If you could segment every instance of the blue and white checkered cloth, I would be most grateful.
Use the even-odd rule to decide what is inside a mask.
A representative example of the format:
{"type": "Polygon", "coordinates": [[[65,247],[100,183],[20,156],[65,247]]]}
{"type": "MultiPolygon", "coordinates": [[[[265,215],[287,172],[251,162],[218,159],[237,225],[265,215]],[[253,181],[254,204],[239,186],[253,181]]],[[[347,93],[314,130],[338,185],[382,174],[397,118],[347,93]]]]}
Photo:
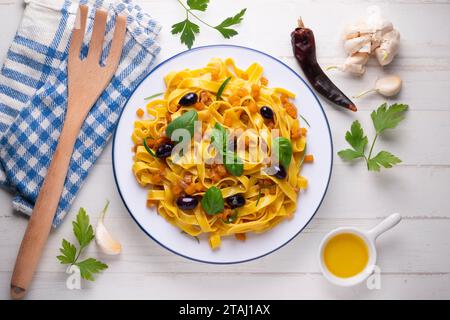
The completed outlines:
{"type": "MultiPolygon", "coordinates": [[[[6,60],[0,72],[0,185],[12,190],[16,195],[13,200],[13,206],[16,210],[30,214],[54,152],[63,122],[67,103],[67,67],[68,47],[79,3],[75,1],[61,0],[26,0],[27,4],[22,23],[8,52],[6,60]]],[[[114,27],[114,15],[121,14],[127,17],[127,32],[121,60],[117,71],[109,84],[89,113],[76,142],[64,188],[53,223],[54,227],[58,226],[68,211],[73,200],[91,168],[111,136],[115,128],[121,111],[134,89],[150,70],[160,47],[155,40],[160,30],[160,25],[129,0],[114,1],[98,0],[85,0],[80,2],[90,7],[86,40],[90,38],[93,24],[94,8],[102,8],[108,10],[109,16],[107,27],[105,51],[108,50],[114,27]]],[[[82,48],[82,54],[87,54],[87,45],[82,48]]]]}

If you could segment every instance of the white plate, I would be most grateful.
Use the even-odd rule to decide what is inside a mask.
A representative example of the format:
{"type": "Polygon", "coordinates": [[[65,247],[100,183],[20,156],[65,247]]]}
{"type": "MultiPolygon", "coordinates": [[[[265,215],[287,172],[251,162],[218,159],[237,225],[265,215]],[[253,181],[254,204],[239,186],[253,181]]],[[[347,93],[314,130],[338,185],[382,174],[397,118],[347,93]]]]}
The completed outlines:
{"type": "Polygon", "coordinates": [[[264,256],[278,249],[286,244],[302,231],[317,211],[325,195],[331,174],[333,152],[330,128],[323,109],[315,95],[302,78],[282,62],[264,53],[249,48],[227,45],[214,45],[194,49],[180,53],[157,66],[134,91],[121,115],[113,143],[113,169],[119,192],[125,205],[133,218],[144,232],[165,248],[184,257],[201,262],[224,264],[244,262],[264,256]],[[132,172],[132,144],[131,136],[136,115],[136,110],[146,104],[144,98],[158,92],[166,91],[162,78],[170,71],[203,67],[212,57],[233,58],[238,67],[244,69],[255,61],[262,65],[270,86],[282,87],[296,93],[296,105],[300,112],[309,122],[307,146],[308,152],[314,155],[314,163],[304,165],[302,173],[309,181],[308,189],[300,194],[296,213],[293,219],[283,221],[271,230],[261,234],[248,234],[247,240],[243,242],[231,237],[223,237],[220,249],[211,251],[206,237],[200,237],[200,243],[181,232],[162,217],[156,214],[155,210],[146,208],[146,189],[139,186],[132,172]]]}

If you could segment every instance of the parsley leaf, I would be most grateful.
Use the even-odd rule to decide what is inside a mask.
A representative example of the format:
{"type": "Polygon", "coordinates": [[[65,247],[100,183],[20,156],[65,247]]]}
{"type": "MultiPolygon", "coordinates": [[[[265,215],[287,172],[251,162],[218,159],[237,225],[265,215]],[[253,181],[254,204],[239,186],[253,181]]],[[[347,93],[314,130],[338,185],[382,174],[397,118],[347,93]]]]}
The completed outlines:
{"type": "Polygon", "coordinates": [[[89,218],[84,208],[80,208],[75,221],[72,222],[73,226],[73,231],[79,243],[81,248],[86,247],[94,238],[94,232],[92,226],[90,225],[89,218]]]}
{"type": "Polygon", "coordinates": [[[206,22],[196,15],[193,11],[199,11],[206,12],[210,0],[187,0],[186,5],[180,0],[177,0],[180,5],[186,10],[186,19],[180,22],[173,24],[172,27],[171,33],[175,35],[181,33],[180,40],[184,44],[190,49],[191,49],[195,40],[195,35],[199,33],[200,29],[198,25],[189,20],[191,16],[206,26],[217,30],[227,39],[238,34],[236,30],[229,28],[234,25],[239,24],[242,20],[245,13],[246,9],[241,10],[239,13],[232,17],[227,18],[218,25],[215,26],[206,22]]]}
{"type": "Polygon", "coordinates": [[[184,20],[180,22],[173,25],[172,24],[172,28],[171,33],[175,35],[176,34],[181,33],[184,29],[185,28],[186,20],[184,20]]]}
{"type": "Polygon", "coordinates": [[[65,239],[63,239],[62,242],[62,247],[59,249],[62,254],[62,255],[57,256],[57,259],[60,260],[61,264],[72,264],[75,262],[76,258],[76,254],[77,250],[75,246],[65,239]]]}
{"type": "Polygon", "coordinates": [[[376,156],[372,157],[372,154],[375,143],[382,132],[383,132],[387,129],[395,128],[404,118],[404,112],[407,110],[408,106],[404,104],[394,104],[388,107],[386,103],[384,103],[376,110],[371,113],[372,121],[376,131],[376,134],[372,142],[368,156],[366,156],[365,151],[368,141],[360,124],[357,120],[353,122],[350,131],[347,131],[345,138],[346,140],[352,148],[339,151],[338,154],[343,160],[350,161],[359,158],[364,158],[367,164],[368,171],[380,171],[380,167],[391,168],[402,161],[400,159],[389,152],[385,151],[380,151],[376,156]]]}
{"type": "Polygon", "coordinates": [[[364,157],[364,154],[361,154],[351,149],[346,149],[338,152],[338,154],[343,160],[350,161],[359,158],[364,157]]]}
{"type": "Polygon", "coordinates": [[[401,160],[392,154],[386,151],[380,151],[376,156],[368,160],[368,169],[371,171],[380,171],[380,166],[382,166],[385,168],[391,168],[392,166],[401,162],[401,160]]]}
{"type": "Polygon", "coordinates": [[[404,113],[407,109],[409,105],[401,104],[393,104],[389,108],[385,102],[384,104],[380,106],[377,110],[372,112],[371,115],[372,120],[377,133],[378,135],[385,130],[395,128],[398,124],[398,123],[404,119],[404,113]]]}
{"type": "Polygon", "coordinates": [[[364,135],[364,132],[359,122],[360,121],[355,120],[352,124],[350,131],[347,131],[345,137],[346,141],[351,145],[353,149],[346,149],[339,152],[338,151],[338,155],[343,159],[349,161],[358,158],[364,157],[364,151],[366,146],[368,142],[367,136],[364,135]]]}
{"type": "Polygon", "coordinates": [[[227,39],[228,39],[238,34],[239,33],[235,30],[228,27],[241,23],[239,22],[241,22],[246,11],[246,9],[242,9],[239,13],[232,17],[227,18],[218,25],[214,27],[217,30],[227,39]]]}
{"type": "Polygon", "coordinates": [[[355,151],[361,154],[364,154],[364,150],[368,142],[368,138],[364,134],[364,132],[358,120],[354,121],[351,127],[350,131],[347,131],[345,138],[348,143],[352,146],[355,151]]]}
{"type": "Polygon", "coordinates": [[[198,25],[192,22],[187,18],[187,19],[183,21],[173,25],[171,30],[172,34],[176,34],[181,33],[181,37],[180,38],[182,43],[186,45],[190,50],[195,40],[195,34],[197,34],[201,31],[198,25]]]}
{"type": "Polygon", "coordinates": [[[76,246],[65,239],[62,240],[62,245],[59,250],[61,254],[56,257],[60,262],[61,264],[76,265],[80,270],[81,277],[87,280],[93,281],[94,279],[92,275],[105,269],[109,266],[93,258],[89,258],[83,261],[78,262],[79,257],[83,251],[91,242],[94,238],[93,228],[89,221],[89,217],[84,209],[80,208],[75,221],[72,222],[73,226],[73,231],[79,243],[79,249],[77,250],[76,246]]]}
{"type": "Polygon", "coordinates": [[[187,3],[187,4],[191,10],[206,11],[209,1],[210,0],[188,0],[187,3]]]}
{"type": "Polygon", "coordinates": [[[97,260],[93,258],[88,258],[88,259],[75,263],[75,265],[79,267],[81,276],[83,278],[90,281],[94,281],[93,274],[97,273],[108,268],[108,266],[100,261],[97,260]]]}

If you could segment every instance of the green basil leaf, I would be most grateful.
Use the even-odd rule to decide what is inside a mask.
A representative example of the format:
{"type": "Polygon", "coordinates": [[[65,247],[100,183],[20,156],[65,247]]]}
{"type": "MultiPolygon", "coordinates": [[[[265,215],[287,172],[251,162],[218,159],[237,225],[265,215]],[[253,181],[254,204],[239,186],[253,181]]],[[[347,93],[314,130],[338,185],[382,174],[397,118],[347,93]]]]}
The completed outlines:
{"type": "Polygon", "coordinates": [[[218,123],[216,123],[215,128],[212,133],[211,141],[216,148],[223,156],[223,161],[226,168],[229,173],[234,176],[241,176],[243,173],[243,161],[239,158],[235,152],[227,150],[228,138],[228,134],[226,129],[218,123]]]}
{"type": "Polygon", "coordinates": [[[259,190],[255,206],[257,206],[261,198],[262,194],[261,188],[260,186],[259,190]]]}
{"type": "Polygon", "coordinates": [[[300,118],[306,123],[308,127],[311,127],[308,121],[305,117],[300,114],[299,113],[300,118]]]}
{"type": "Polygon", "coordinates": [[[150,100],[159,96],[164,95],[164,92],[159,92],[161,93],[157,93],[152,95],[145,98],[143,99],[146,100],[150,100]]]}
{"type": "Polygon", "coordinates": [[[202,200],[201,199],[201,204],[203,208],[208,215],[214,215],[223,212],[224,208],[224,200],[222,195],[220,189],[215,186],[211,186],[205,193],[202,200]]]}
{"type": "Polygon", "coordinates": [[[216,123],[214,128],[212,132],[211,141],[216,148],[218,152],[222,153],[223,154],[226,152],[228,136],[226,129],[218,123],[216,123]]]}
{"type": "Polygon", "coordinates": [[[143,140],[143,144],[146,150],[151,156],[156,157],[155,153],[152,150],[148,145],[147,142],[147,138],[144,138],[143,140]]]}
{"type": "Polygon", "coordinates": [[[198,119],[198,114],[195,110],[191,110],[186,112],[177,118],[175,119],[170,123],[169,124],[166,129],[166,137],[171,138],[173,132],[177,129],[184,129],[188,130],[192,138],[194,134],[194,124],[198,119]]]}
{"type": "Polygon", "coordinates": [[[217,94],[216,95],[216,99],[219,100],[221,99],[221,96],[225,88],[231,79],[231,77],[228,77],[221,85],[218,90],[217,94]]]}
{"type": "Polygon", "coordinates": [[[241,160],[235,152],[230,151],[225,154],[224,159],[225,166],[227,170],[231,175],[236,176],[241,176],[243,173],[244,168],[242,160],[241,160]]]}
{"type": "Polygon", "coordinates": [[[287,169],[288,168],[292,158],[293,151],[291,142],[286,138],[282,137],[278,137],[273,140],[272,147],[272,151],[279,162],[281,164],[287,169]]]}

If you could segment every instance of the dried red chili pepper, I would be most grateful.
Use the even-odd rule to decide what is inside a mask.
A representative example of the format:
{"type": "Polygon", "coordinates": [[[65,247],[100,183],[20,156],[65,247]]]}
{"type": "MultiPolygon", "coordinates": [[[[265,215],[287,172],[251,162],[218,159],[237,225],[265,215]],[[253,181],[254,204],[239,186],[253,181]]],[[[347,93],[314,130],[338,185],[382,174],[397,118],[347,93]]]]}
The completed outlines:
{"type": "Polygon", "coordinates": [[[311,29],[305,28],[301,19],[299,19],[298,26],[291,34],[291,41],[294,53],[295,56],[303,71],[308,80],[314,89],[334,104],[344,107],[353,111],[357,111],[357,109],[353,102],[333,83],[323,71],[317,61],[316,56],[315,40],[314,35],[311,29]]]}

